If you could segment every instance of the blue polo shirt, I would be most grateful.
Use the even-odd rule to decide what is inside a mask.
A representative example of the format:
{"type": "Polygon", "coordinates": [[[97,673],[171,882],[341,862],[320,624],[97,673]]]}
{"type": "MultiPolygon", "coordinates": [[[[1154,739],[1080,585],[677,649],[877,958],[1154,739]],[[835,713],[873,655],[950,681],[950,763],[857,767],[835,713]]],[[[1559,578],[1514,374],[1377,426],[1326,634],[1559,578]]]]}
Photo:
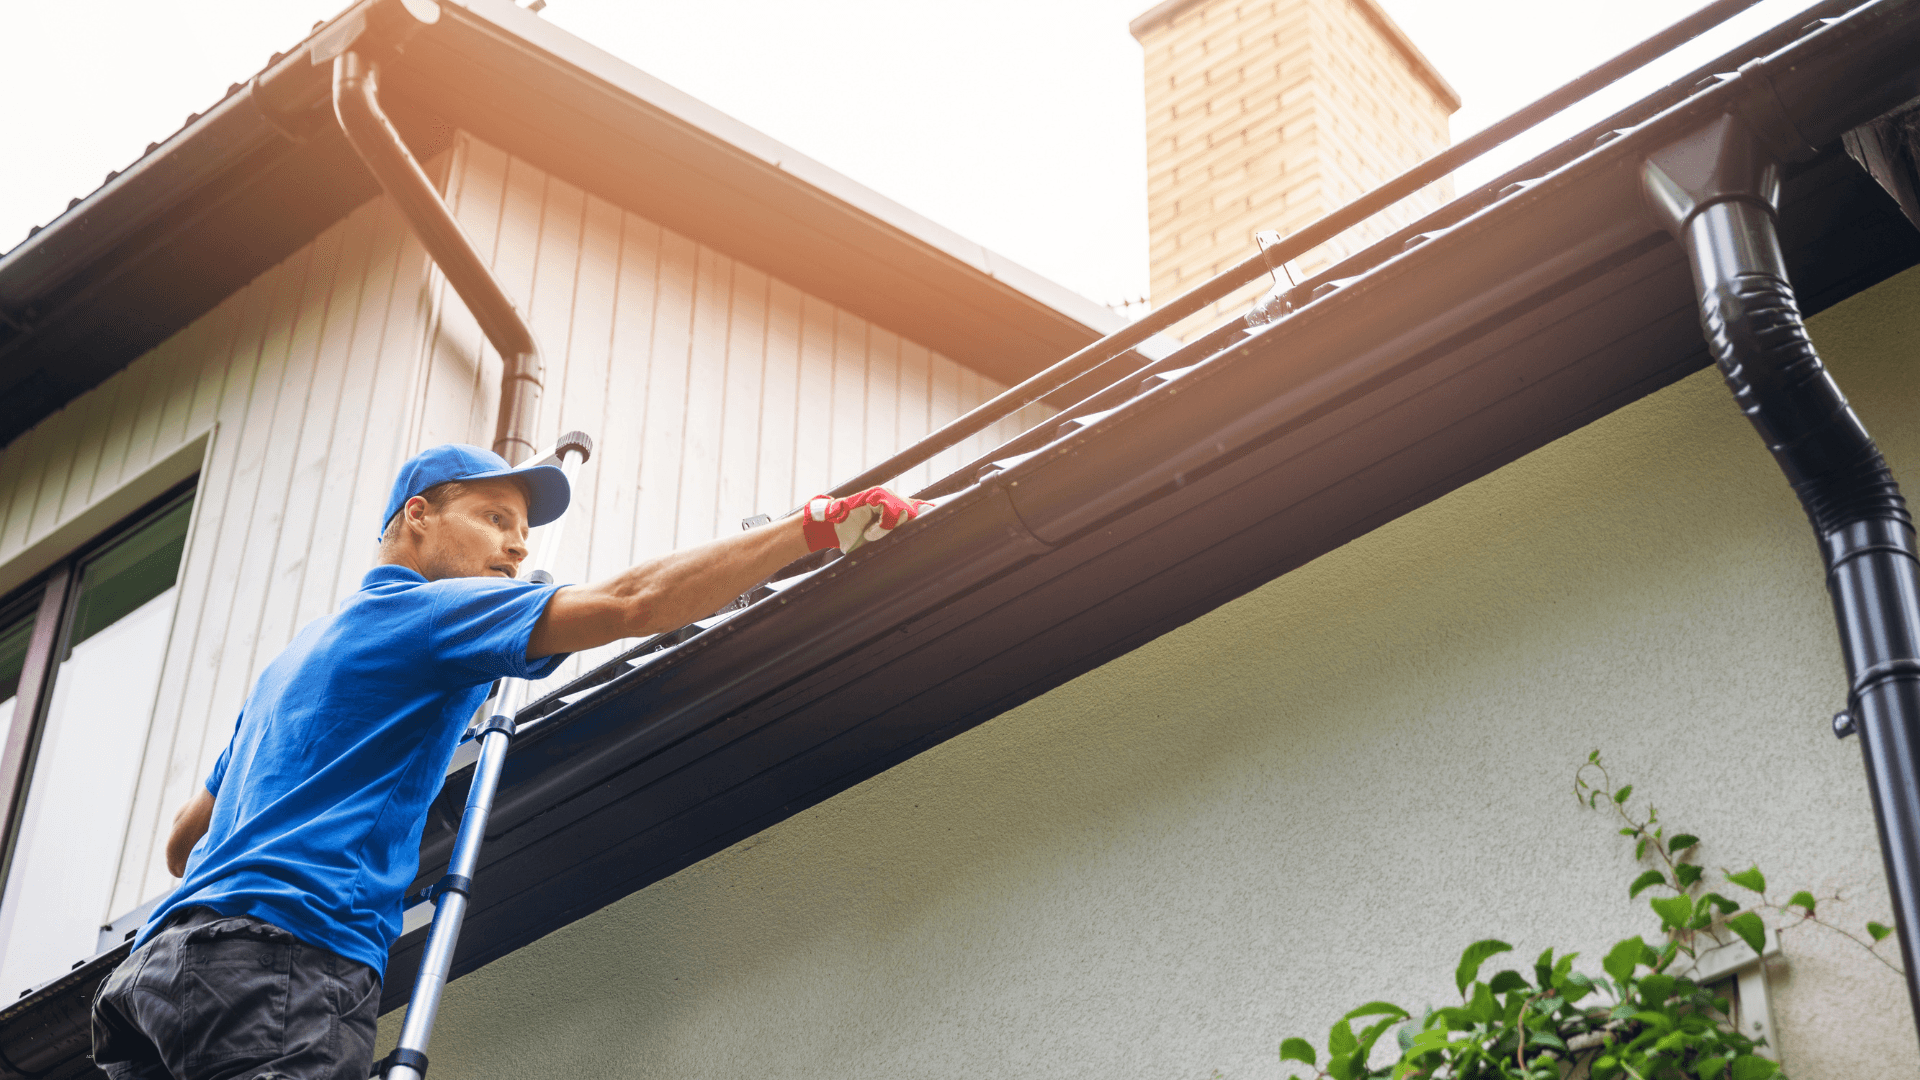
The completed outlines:
{"type": "Polygon", "coordinates": [[[459,737],[497,677],[540,678],[554,671],[566,654],[528,661],[525,654],[534,624],[559,586],[496,578],[453,578],[430,582],[409,568],[377,566],[337,612],[306,625],[260,675],[243,709],[231,741],[205,783],[215,802],[209,830],[192,852],[180,887],[151,914],[134,946],[139,947],[177,907],[204,906],[225,915],[248,915],[285,928],[298,938],[384,972],[390,947],[400,932],[404,891],[417,874],[419,843],[429,803],[438,793],[459,737]]]}

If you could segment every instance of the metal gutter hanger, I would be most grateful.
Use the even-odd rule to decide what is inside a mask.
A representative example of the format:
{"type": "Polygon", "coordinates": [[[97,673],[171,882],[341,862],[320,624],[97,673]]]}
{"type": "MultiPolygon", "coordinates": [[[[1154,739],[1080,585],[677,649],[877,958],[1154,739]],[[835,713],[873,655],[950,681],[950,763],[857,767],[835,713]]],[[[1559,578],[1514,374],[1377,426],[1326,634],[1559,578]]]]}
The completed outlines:
{"type": "Polygon", "coordinates": [[[1910,514],[1886,461],[1815,352],[1801,318],[1779,241],[1777,216],[1783,159],[1800,156],[1809,140],[1790,119],[1771,83],[1762,79],[1725,114],[1649,156],[1641,172],[1647,199],[1664,226],[1686,245],[1707,344],[1741,410],[1760,434],[1795,490],[1818,537],[1850,682],[1849,708],[1861,740],[1902,951],[1909,999],[1920,1024],[1920,969],[1914,934],[1920,927],[1920,552],[1910,514]]]}
{"type": "MultiPolygon", "coordinates": [[[[378,66],[361,26],[346,26],[339,38],[314,44],[313,64],[333,59],[333,104],[338,121],[350,144],[396,206],[500,354],[504,363],[493,450],[514,464],[534,451],[534,431],[542,389],[543,367],[533,332],[407,147],[379,103],[378,66]]],[[[399,0],[387,8],[426,26],[439,21],[440,7],[434,0],[399,0]]]]}

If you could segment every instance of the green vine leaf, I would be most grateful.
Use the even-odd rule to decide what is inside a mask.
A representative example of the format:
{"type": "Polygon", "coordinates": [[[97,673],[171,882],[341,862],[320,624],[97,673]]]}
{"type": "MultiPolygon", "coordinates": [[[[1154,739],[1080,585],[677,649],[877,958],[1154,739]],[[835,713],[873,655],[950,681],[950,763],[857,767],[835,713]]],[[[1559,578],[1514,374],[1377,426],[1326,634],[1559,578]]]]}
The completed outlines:
{"type": "Polygon", "coordinates": [[[1489,984],[1489,989],[1492,994],[1498,995],[1508,993],[1515,990],[1526,990],[1530,988],[1530,984],[1518,973],[1512,970],[1502,970],[1493,977],[1489,984]]]}
{"type": "Polygon", "coordinates": [[[1450,1046],[1449,1031],[1443,1027],[1428,1029],[1417,1034],[1408,1042],[1407,1053],[1408,1058],[1417,1058],[1434,1053],[1444,1053],[1450,1046]]]}
{"type": "Polygon", "coordinates": [[[1808,916],[1814,915],[1816,910],[1816,900],[1809,891],[1803,890],[1795,893],[1788,901],[1786,906],[1791,907],[1797,906],[1803,908],[1808,916]]]}
{"type": "Polygon", "coordinates": [[[1512,946],[1496,939],[1484,939],[1470,945],[1464,950],[1456,972],[1456,983],[1459,991],[1465,998],[1469,986],[1477,976],[1479,969],[1487,959],[1499,953],[1512,950],[1512,946]]]}
{"type": "Polygon", "coordinates": [[[1365,1065],[1371,1055],[1372,1048],[1381,1036],[1405,1015],[1400,1016],[1388,1016],[1365,1029],[1358,1038],[1358,1045],[1352,1056],[1352,1060],[1364,1071],[1365,1065]]]}
{"type": "Polygon", "coordinates": [[[1736,873],[1730,873],[1726,875],[1728,881],[1754,892],[1759,893],[1764,893],[1766,889],[1766,881],[1762,873],[1756,865],[1747,870],[1736,873]]]}
{"type": "Polygon", "coordinates": [[[1329,1034],[1328,1049],[1330,1060],[1329,1069],[1333,1058],[1343,1055],[1349,1055],[1358,1047],[1358,1041],[1352,1031],[1350,1023],[1343,1019],[1332,1026],[1329,1034]]]}
{"type": "Polygon", "coordinates": [[[1616,791],[1612,797],[1615,804],[1624,804],[1631,796],[1633,789],[1633,785],[1626,785],[1616,791]]]}
{"type": "Polygon", "coordinates": [[[1573,952],[1560,957],[1554,965],[1551,984],[1557,988],[1572,984],[1577,980],[1584,986],[1588,981],[1586,975],[1572,972],[1572,966],[1579,953],[1573,952]]]}
{"type": "Polygon", "coordinates": [[[1631,976],[1646,948],[1644,941],[1637,935],[1616,943],[1602,962],[1603,969],[1618,982],[1624,984],[1631,976]]]}
{"type": "Polygon", "coordinates": [[[1676,877],[1679,888],[1683,890],[1689,889],[1700,881],[1704,872],[1701,867],[1690,864],[1680,864],[1675,869],[1676,877]]]}
{"type": "Polygon", "coordinates": [[[1663,930],[1673,927],[1684,927],[1692,920],[1694,913],[1694,904],[1690,897],[1682,896],[1652,898],[1649,905],[1660,918],[1663,930]]]}
{"type": "Polygon", "coordinates": [[[1631,1013],[1631,1019],[1663,1035],[1674,1028],[1674,1019],[1664,1012],[1648,1010],[1641,1010],[1631,1013]]]}
{"type": "Polygon", "coordinates": [[[1713,920],[1715,904],[1704,896],[1696,901],[1693,918],[1687,923],[1688,929],[1704,929],[1710,926],[1713,920]]]}
{"type": "Polygon", "coordinates": [[[1496,1023],[1501,1017],[1501,1010],[1486,983],[1474,983],[1470,1002],[1466,1010],[1472,1019],[1478,1022],[1488,1024],[1496,1023]]]}
{"type": "Polygon", "coordinates": [[[1893,933],[1893,927],[1876,922],[1869,922],[1866,927],[1869,934],[1873,939],[1877,943],[1885,939],[1893,933]]]}
{"type": "Polygon", "coordinates": [[[1739,910],[1740,905],[1716,892],[1709,892],[1702,897],[1703,901],[1711,903],[1723,914],[1731,914],[1739,910]]]}
{"type": "Polygon", "coordinates": [[[1316,1067],[1316,1052],[1314,1047],[1304,1038],[1293,1037],[1284,1040],[1280,1046],[1279,1056],[1282,1061],[1292,1060],[1301,1062],[1311,1067],[1316,1067]]]}
{"type": "Polygon", "coordinates": [[[1726,925],[1758,954],[1763,952],[1765,947],[1765,927],[1759,915],[1749,910],[1728,919],[1726,925]]]}
{"type": "Polygon", "coordinates": [[[1399,1006],[1383,1001],[1373,1001],[1349,1011],[1342,1019],[1350,1020],[1371,1016],[1388,1016],[1397,1021],[1410,1018],[1411,1014],[1399,1006]]]}
{"type": "Polygon", "coordinates": [[[1684,834],[1677,834],[1670,839],[1667,844],[1669,852],[1675,854],[1695,846],[1700,842],[1697,836],[1684,834]]]}
{"type": "Polygon", "coordinates": [[[1778,1066],[1770,1060],[1753,1054],[1737,1056],[1731,1067],[1730,1080],[1765,1080],[1778,1072],[1778,1066]]]}
{"type": "Polygon", "coordinates": [[[1630,898],[1637,898],[1639,893],[1652,886],[1666,883],[1666,879],[1662,871],[1656,870],[1648,870],[1639,875],[1632,883],[1630,887],[1630,898]]]}

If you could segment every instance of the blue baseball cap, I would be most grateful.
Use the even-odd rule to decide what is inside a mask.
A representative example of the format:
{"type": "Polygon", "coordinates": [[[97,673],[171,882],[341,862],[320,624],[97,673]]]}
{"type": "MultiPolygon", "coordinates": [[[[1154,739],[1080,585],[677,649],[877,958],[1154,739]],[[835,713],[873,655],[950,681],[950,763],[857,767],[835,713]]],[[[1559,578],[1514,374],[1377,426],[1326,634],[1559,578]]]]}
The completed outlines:
{"type": "Polygon", "coordinates": [[[503,458],[491,451],[467,444],[444,444],[421,452],[403,465],[395,481],[382,523],[381,533],[411,498],[439,484],[454,480],[471,481],[513,476],[522,479],[528,492],[528,527],[537,527],[555,520],[565,512],[570,502],[570,485],[565,473],[554,465],[532,464],[513,467],[503,458]]]}

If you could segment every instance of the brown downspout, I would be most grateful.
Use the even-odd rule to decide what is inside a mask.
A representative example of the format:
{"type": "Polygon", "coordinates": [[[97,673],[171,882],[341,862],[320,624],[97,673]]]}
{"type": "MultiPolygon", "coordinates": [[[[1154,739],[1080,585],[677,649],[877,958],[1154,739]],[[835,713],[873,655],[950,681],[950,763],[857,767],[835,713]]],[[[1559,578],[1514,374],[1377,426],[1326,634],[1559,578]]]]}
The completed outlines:
{"type": "Polygon", "coordinates": [[[532,331],[402,140],[378,101],[378,64],[351,48],[334,59],[333,99],[336,116],[350,144],[400,212],[505,362],[492,449],[513,464],[522,461],[535,450],[534,431],[542,388],[543,367],[532,331]]]}

